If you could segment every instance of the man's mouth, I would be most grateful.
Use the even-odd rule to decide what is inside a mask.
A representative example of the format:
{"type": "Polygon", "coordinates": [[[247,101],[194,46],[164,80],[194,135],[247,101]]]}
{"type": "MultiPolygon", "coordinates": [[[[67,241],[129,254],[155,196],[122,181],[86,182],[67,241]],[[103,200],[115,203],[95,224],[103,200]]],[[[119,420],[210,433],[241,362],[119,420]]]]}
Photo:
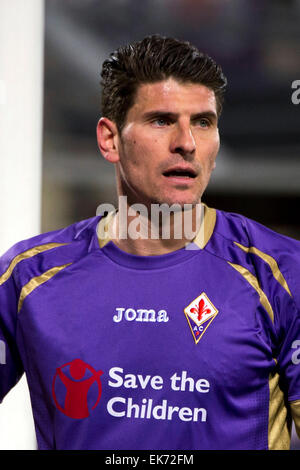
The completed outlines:
{"type": "Polygon", "coordinates": [[[193,169],[189,168],[182,168],[176,167],[178,168],[173,168],[169,169],[164,172],[163,173],[164,176],[171,179],[181,179],[185,180],[192,179],[196,178],[197,174],[193,169]]]}

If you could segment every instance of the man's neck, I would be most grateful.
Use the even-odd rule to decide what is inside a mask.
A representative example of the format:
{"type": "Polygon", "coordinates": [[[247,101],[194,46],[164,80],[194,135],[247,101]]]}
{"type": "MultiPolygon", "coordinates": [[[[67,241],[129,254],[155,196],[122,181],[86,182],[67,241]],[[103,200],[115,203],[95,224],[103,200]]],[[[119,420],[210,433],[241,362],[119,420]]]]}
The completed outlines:
{"type": "Polygon", "coordinates": [[[166,254],[180,249],[191,243],[199,231],[203,217],[204,207],[199,203],[188,210],[184,210],[175,212],[164,212],[159,215],[150,210],[151,214],[135,213],[127,206],[127,213],[116,212],[110,222],[109,231],[111,241],[122,250],[131,254],[143,256],[150,256],[166,254]]]}

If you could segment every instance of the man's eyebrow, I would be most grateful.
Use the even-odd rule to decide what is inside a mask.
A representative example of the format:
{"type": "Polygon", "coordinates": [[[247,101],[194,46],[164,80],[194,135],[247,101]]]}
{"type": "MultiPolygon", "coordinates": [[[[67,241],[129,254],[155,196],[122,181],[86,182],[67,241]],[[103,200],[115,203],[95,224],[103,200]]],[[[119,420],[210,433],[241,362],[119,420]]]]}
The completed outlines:
{"type": "Polygon", "coordinates": [[[175,119],[178,117],[178,114],[162,110],[154,110],[152,111],[146,112],[143,114],[143,118],[146,120],[150,120],[158,117],[162,117],[166,118],[175,119]]]}
{"type": "MultiPolygon", "coordinates": [[[[143,119],[147,121],[148,120],[154,119],[159,117],[162,118],[177,119],[179,115],[180,114],[157,109],[159,110],[155,110],[147,112],[143,114],[143,119]]],[[[213,119],[211,120],[216,120],[218,119],[217,115],[214,111],[210,110],[205,110],[198,113],[192,114],[191,116],[191,120],[193,121],[205,117],[213,119]]]]}
{"type": "Polygon", "coordinates": [[[216,112],[209,110],[205,111],[203,111],[192,115],[191,118],[193,120],[194,120],[206,117],[209,118],[214,119],[212,120],[217,120],[217,116],[216,112]]]}

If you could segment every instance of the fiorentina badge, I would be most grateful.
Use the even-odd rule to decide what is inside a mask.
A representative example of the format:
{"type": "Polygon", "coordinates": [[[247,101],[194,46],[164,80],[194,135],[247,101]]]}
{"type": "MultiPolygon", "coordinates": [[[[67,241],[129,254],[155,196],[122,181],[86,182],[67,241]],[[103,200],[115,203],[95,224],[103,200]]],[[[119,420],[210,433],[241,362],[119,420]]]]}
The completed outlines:
{"type": "Polygon", "coordinates": [[[218,311],[203,291],[199,296],[190,303],[184,310],[184,312],[188,322],[196,344],[197,344],[212,321],[215,317],[217,315],[218,311]]]}

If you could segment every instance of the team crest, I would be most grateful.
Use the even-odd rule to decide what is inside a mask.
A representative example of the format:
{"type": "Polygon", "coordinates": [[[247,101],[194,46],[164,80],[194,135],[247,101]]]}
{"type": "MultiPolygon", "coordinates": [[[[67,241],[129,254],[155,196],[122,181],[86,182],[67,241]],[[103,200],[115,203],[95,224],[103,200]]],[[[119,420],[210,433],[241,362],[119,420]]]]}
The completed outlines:
{"type": "Polygon", "coordinates": [[[215,317],[217,315],[218,311],[203,291],[199,296],[190,303],[184,310],[185,315],[186,317],[192,333],[196,344],[197,344],[215,317]]]}

